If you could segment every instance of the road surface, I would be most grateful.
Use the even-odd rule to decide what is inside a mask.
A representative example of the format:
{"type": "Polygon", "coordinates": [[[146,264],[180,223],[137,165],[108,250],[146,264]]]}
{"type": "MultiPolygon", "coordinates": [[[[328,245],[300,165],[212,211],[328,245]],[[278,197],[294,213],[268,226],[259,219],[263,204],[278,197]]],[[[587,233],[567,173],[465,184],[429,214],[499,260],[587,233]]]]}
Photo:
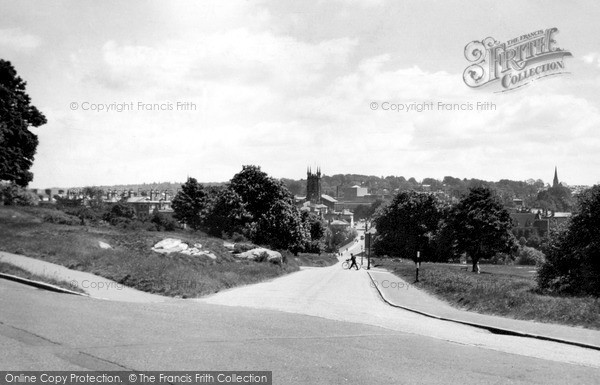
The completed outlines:
{"type": "Polygon", "coordinates": [[[600,352],[547,342],[496,335],[480,330],[426,318],[386,306],[369,285],[365,271],[345,271],[338,265],[332,267],[307,269],[273,281],[231,290],[198,300],[176,300],[154,303],[112,301],[48,292],[0,279],[0,364],[4,370],[72,370],[85,369],[108,370],[273,370],[274,384],[390,384],[403,383],[452,384],[495,384],[502,383],[529,384],[600,383],[600,352]]]}

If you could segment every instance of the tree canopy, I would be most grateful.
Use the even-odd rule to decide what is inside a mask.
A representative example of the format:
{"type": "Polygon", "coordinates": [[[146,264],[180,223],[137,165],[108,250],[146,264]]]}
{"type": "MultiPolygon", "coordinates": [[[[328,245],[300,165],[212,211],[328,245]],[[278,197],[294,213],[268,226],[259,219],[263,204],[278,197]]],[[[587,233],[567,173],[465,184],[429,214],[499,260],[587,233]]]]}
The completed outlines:
{"type": "Polygon", "coordinates": [[[557,292],[571,294],[600,296],[600,185],[596,185],[578,195],[578,212],[564,228],[551,234],[551,240],[546,252],[546,261],[538,271],[538,282],[541,288],[557,292]]]}
{"type": "Polygon", "coordinates": [[[451,216],[451,225],[456,238],[456,247],[459,252],[465,252],[472,260],[474,272],[479,272],[478,261],[482,258],[490,258],[500,252],[514,252],[516,245],[516,240],[511,231],[512,223],[509,213],[503,206],[498,197],[494,195],[490,187],[473,187],[469,192],[455,207],[451,216]]]}
{"type": "Polygon", "coordinates": [[[400,256],[406,258],[415,258],[417,250],[426,255],[430,250],[430,240],[433,233],[437,229],[441,214],[436,198],[430,194],[424,194],[412,191],[398,193],[391,203],[377,212],[374,222],[378,234],[374,243],[375,250],[378,255],[400,256]]]}
{"type": "Polygon", "coordinates": [[[295,253],[305,250],[320,251],[323,243],[319,241],[323,234],[322,224],[311,215],[302,215],[296,206],[292,195],[282,182],[270,177],[256,166],[243,166],[242,171],[233,176],[228,186],[205,188],[193,178],[189,178],[173,200],[172,206],[175,212],[174,217],[187,224],[193,229],[201,229],[213,235],[220,236],[225,233],[230,235],[239,231],[254,242],[280,249],[288,249],[295,253]]]}
{"type": "Polygon", "coordinates": [[[181,191],[179,191],[173,199],[172,203],[172,207],[174,211],[174,218],[194,229],[200,229],[202,226],[207,204],[207,195],[204,189],[203,185],[199,184],[195,178],[189,178],[181,187],[181,191]]]}
{"type": "Polygon", "coordinates": [[[21,79],[10,62],[0,59],[0,180],[10,181],[24,188],[33,179],[33,175],[29,170],[33,163],[38,143],[38,137],[28,129],[31,127],[39,127],[47,122],[45,117],[35,106],[31,105],[30,97],[26,92],[26,82],[21,79]]]}

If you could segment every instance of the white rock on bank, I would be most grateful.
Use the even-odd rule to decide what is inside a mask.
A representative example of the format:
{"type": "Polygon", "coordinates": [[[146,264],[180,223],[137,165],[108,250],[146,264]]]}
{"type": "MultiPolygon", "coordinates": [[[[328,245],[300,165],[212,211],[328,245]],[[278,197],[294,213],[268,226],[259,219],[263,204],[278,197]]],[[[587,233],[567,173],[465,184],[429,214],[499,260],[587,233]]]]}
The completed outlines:
{"type": "Polygon", "coordinates": [[[159,253],[163,254],[167,254],[175,252],[181,252],[189,248],[187,244],[178,239],[167,238],[155,244],[152,250],[159,253]]]}
{"type": "Polygon", "coordinates": [[[282,256],[279,252],[271,250],[264,248],[256,248],[251,250],[235,255],[237,258],[241,258],[251,260],[257,260],[263,253],[267,253],[268,257],[267,256],[267,261],[272,262],[282,262],[282,256]]]}
{"type": "Polygon", "coordinates": [[[198,243],[194,243],[194,247],[190,247],[185,243],[178,239],[167,238],[155,244],[152,250],[159,253],[164,254],[169,254],[175,252],[179,252],[183,254],[194,256],[205,256],[213,260],[217,259],[216,255],[207,250],[200,250],[202,247],[202,245],[198,243]]]}
{"type": "Polygon", "coordinates": [[[99,247],[102,249],[112,249],[112,246],[109,244],[102,241],[98,241],[99,247]]]}

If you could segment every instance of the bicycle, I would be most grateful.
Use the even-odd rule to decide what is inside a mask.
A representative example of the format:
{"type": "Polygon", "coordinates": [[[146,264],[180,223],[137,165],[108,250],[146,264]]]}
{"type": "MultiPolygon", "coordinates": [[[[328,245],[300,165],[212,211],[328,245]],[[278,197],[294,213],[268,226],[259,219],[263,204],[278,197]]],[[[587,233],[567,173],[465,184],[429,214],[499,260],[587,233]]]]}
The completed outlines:
{"type": "MultiPolygon", "coordinates": [[[[342,264],[342,268],[345,269],[350,269],[351,263],[351,259],[346,259],[342,264]]],[[[357,267],[358,265],[358,270],[360,270],[362,268],[366,269],[366,267],[362,265],[362,264],[358,259],[356,262],[357,267]]]]}

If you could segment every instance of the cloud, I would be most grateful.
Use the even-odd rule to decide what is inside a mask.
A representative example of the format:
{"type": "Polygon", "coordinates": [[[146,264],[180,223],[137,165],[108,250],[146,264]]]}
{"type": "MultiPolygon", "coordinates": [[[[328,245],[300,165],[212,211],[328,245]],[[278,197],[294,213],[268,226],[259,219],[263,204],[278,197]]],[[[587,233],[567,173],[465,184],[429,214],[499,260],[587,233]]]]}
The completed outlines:
{"type": "Polygon", "coordinates": [[[596,52],[591,52],[587,54],[583,56],[582,55],[582,60],[587,64],[594,64],[600,67],[600,53],[596,52]]]}
{"type": "Polygon", "coordinates": [[[0,46],[10,49],[21,51],[32,51],[39,47],[41,43],[41,39],[39,37],[22,31],[18,28],[14,28],[10,29],[0,29],[0,46]]]}
{"type": "MultiPolygon", "coordinates": [[[[499,94],[467,88],[462,79],[463,61],[455,65],[432,54],[444,45],[413,32],[395,42],[388,30],[385,39],[374,38],[374,29],[365,25],[330,27],[327,19],[312,19],[325,7],[350,13],[343,21],[363,17],[365,10],[356,4],[344,6],[322,2],[307,11],[298,5],[298,24],[289,21],[274,9],[266,9],[260,4],[243,1],[221,3],[162,3],[148,14],[159,14],[155,36],[97,33],[89,44],[63,45],[65,50],[79,47],[57,62],[61,64],[61,106],[54,97],[48,102],[56,110],[65,107],[64,116],[49,113],[49,122],[40,133],[40,159],[56,159],[52,162],[35,162],[39,176],[62,170],[65,180],[86,180],[88,184],[184,179],[187,173],[204,181],[226,181],[244,164],[257,164],[279,176],[298,177],[309,163],[320,163],[325,172],[359,172],[382,175],[433,176],[455,175],[484,178],[537,176],[537,169],[581,156],[583,175],[594,175],[598,157],[592,151],[600,146],[597,86],[585,78],[586,92],[568,77],[540,81],[513,93],[499,94]],[[137,111],[101,113],[68,110],[70,100],[99,103],[128,102],[160,103],[186,101],[196,104],[196,111],[137,111]],[[383,110],[383,103],[399,105],[433,104],[434,110],[402,112],[383,110]],[[59,161],[54,154],[65,135],[70,148],[59,161]],[[495,103],[496,110],[475,111],[477,102],[495,103]],[[439,110],[438,102],[452,106],[470,105],[472,109],[439,110]],[[431,44],[417,47],[418,38],[431,44]],[[402,43],[414,39],[415,47],[402,43]],[[369,105],[379,103],[376,111],[369,105]]],[[[579,61],[581,68],[587,64],[600,65],[600,54],[591,52],[579,61]]],[[[452,57],[462,61],[462,36],[452,57]]],[[[295,14],[284,6],[280,13],[295,14]]]]}

